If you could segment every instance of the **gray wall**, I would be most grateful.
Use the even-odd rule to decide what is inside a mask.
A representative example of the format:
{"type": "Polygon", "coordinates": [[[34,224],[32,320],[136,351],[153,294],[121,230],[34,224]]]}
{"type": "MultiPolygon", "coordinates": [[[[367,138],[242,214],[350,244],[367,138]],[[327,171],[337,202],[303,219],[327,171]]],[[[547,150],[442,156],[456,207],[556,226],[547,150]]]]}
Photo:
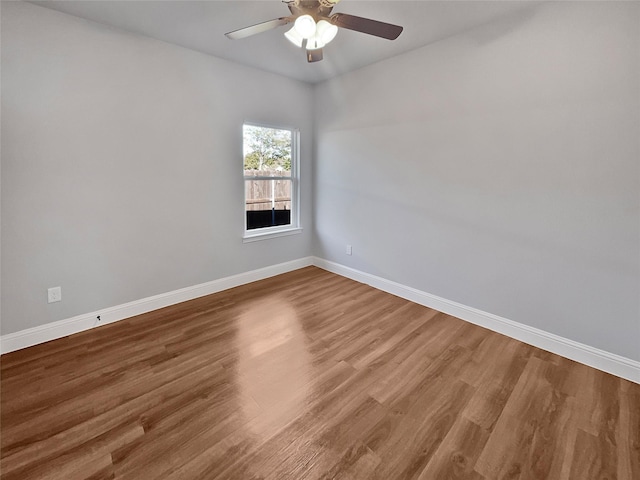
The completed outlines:
{"type": "Polygon", "coordinates": [[[303,173],[311,172],[312,87],[154,40],[133,35],[30,4],[2,2],[2,335],[69,317],[309,255],[311,246],[311,176],[305,175],[302,187],[302,234],[272,240],[243,244],[242,122],[246,120],[301,128],[303,173]],[[47,305],[47,287],[62,286],[63,302],[47,305]]]}
{"type": "Polygon", "coordinates": [[[316,158],[314,182],[315,255],[629,358],[640,360],[640,3],[568,2],[546,4],[327,82],[316,88],[316,158]],[[345,256],[345,244],[353,244],[353,256],[345,256]]]}

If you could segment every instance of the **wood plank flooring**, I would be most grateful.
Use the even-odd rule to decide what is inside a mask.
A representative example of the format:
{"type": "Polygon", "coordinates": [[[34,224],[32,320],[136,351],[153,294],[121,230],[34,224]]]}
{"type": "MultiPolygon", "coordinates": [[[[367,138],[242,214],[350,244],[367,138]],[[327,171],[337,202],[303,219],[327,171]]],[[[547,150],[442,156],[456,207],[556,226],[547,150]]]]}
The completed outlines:
{"type": "Polygon", "coordinates": [[[54,479],[244,479],[490,480],[499,479],[640,479],[640,386],[319,269],[310,267],[1,356],[1,479],[54,479]]]}

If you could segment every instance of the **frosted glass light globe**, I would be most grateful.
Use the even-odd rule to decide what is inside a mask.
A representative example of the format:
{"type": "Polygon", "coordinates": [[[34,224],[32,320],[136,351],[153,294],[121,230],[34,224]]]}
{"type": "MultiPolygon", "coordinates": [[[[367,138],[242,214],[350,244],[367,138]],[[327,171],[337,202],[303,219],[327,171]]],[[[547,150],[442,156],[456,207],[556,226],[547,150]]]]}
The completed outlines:
{"type": "Polygon", "coordinates": [[[298,32],[295,27],[292,27],[291,29],[284,33],[285,37],[295,45],[298,47],[302,47],[303,43],[303,38],[298,32]]]}
{"type": "Polygon", "coordinates": [[[325,45],[332,41],[335,37],[338,31],[338,27],[332,24],[325,20],[321,20],[317,23],[316,36],[320,39],[322,44],[325,45]]]}
{"type": "Polygon", "coordinates": [[[297,31],[303,38],[308,39],[313,36],[316,32],[316,25],[315,21],[311,15],[306,14],[299,17],[295,20],[294,27],[297,31]]]}
{"type": "Polygon", "coordinates": [[[325,44],[320,37],[316,31],[316,35],[315,35],[309,39],[308,38],[307,44],[306,46],[307,50],[314,50],[322,48],[326,45],[325,44]]]}

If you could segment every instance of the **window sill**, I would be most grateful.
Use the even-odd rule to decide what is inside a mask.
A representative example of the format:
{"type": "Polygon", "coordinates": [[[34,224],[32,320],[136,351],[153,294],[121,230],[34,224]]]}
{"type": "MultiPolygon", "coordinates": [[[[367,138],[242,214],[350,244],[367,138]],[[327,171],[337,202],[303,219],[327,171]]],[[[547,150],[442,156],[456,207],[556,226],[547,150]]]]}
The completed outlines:
{"type": "Polygon", "coordinates": [[[265,231],[258,233],[246,233],[243,237],[243,243],[247,243],[285,236],[287,236],[301,233],[303,229],[302,227],[289,227],[284,229],[265,231]]]}

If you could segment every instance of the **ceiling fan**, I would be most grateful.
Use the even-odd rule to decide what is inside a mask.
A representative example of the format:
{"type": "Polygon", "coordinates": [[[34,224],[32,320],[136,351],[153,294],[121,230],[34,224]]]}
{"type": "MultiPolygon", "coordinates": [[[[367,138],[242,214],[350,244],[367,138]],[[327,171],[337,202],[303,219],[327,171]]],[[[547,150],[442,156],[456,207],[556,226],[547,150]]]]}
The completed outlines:
{"type": "Polygon", "coordinates": [[[343,13],[336,13],[330,15],[333,8],[340,0],[282,0],[289,8],[291,15],[264,22],[224,34],[230,39],[241,39],[279,27],[293,22],[293,27],[285,33],[285,37],[297,46],[306,49],[307,62],[316,62],[323,59],[323,48],[337,35],[338,27],[360,32],[395,41],[402,31],[404,27],[343,13]]]}

